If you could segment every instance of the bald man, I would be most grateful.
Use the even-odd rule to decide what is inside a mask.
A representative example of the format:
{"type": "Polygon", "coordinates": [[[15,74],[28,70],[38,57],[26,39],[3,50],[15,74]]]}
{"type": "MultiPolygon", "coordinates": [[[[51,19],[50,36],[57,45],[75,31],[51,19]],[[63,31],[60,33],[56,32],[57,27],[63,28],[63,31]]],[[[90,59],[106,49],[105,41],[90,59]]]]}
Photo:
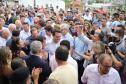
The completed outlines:
{"type": "Polygon", "coordinates": [[[20,20],[16,20],[15,22],[16,28],[17,30],[21,30],[22,28],[22,24],[20,20]]]}
{"type": "Polygon", "coordinates": [[[113,68],[112,67],[112,59],[110,55],[106,54],[102,54],[98,59],[98,64],[92,64],[86,67],[86,68],[81,78],[81,81],[85,84],[121,84],[120,76],[119,75],[117,71],[113,68]]]}
{"type": "Polygon", "coordinates": [[[16,25],[14,24],[9,24],[8,28],[10,32],[11,32],[16,29],[16,25]]]}

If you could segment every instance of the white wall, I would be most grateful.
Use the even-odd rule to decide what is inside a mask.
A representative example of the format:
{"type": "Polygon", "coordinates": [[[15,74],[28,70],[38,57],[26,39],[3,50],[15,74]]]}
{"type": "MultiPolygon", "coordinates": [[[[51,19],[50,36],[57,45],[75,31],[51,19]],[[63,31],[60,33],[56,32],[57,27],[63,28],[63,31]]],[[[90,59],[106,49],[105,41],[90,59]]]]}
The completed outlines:
{"type": "MultiPolygon", "coordinates": [[[[41,6],[46,7],[47,3],[50,8],[51,3],[54,8],[55,10],[56,6],[59,6],[59,8],[65,9],[65,2],[61,0],[36,0],[36,7],[38,5],[40,8],[41,6]]],[[[26,7],[28,7],[28,5],[33,7],[34,5],[34,0],[19,0],[19,4],[22,5],[22,4],[26,7]]]]}

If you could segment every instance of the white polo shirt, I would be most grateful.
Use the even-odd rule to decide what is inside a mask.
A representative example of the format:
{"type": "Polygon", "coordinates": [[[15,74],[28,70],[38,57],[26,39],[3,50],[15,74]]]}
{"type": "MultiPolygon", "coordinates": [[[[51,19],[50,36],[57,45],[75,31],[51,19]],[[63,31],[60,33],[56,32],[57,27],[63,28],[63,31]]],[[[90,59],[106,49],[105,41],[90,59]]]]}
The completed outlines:
{"type": "Polygon", "coordinates": [[[92,64],[88,66],[87,67],[84,72],[81,78],[81,80],[83,83],[92,84],[121,84],[121,82],[120,77],[118,73],[114,68],[110,68],[110,70],[107,74],[103,75],[100,75],[100,74],[98,70],[98,64],[92,64]]]}
{"type": "Polygon", "coordinates": [[[6,42],[8,41],[0,36],[0,48],[2,46],[6,46],[6,42]]]}

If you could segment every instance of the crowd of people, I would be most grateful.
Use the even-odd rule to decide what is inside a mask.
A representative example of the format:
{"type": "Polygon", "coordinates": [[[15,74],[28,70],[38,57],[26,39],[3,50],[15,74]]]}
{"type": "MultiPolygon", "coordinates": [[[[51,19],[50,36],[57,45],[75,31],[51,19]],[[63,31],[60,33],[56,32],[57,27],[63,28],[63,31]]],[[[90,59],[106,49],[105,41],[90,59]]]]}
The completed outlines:
{"type": "Polygon", "coordinates": [[[12,7],[0,5],[0,10],[0,84],[126,84],[126,24],[126,13],[124,10],[118,9],[111,13],[111,11],[106,11],[102,8],[98,9],[87,9],[83,11],[79,11],[78,9],[69,8],[68,10],[63,10],[58,8],[54,11],[53,7],[47,8],[42,8],[44,7],[39,8],[35,7],[36,8],[26,8],[23,6],[16,6],[12,7]]]}

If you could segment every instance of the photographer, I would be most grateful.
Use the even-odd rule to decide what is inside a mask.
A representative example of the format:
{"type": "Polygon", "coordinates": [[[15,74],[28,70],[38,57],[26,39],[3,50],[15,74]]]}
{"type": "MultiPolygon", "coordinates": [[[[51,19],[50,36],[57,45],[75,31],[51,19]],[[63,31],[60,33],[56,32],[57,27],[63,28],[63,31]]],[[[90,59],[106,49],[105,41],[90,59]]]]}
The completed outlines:
{"type": "Polygon", "coordinates": [[[120,48],[124,47],[124,40],[123,39],[124,35],[124,31],[122,30],[116,30],[115,33],[115,40],[112,41],[114,42],[110,42],[114,44],[109,44],[109,47],[106,49],[109,54],[111,54],[114,64],[114,66],[119,72],[121,74],[126,61],[125,58],[126,58],[125,55],[124,55],[119,51],[123,50],[120,48]],[[111,50],[110,51],[110,49],[111,49],[111,50]]]}

